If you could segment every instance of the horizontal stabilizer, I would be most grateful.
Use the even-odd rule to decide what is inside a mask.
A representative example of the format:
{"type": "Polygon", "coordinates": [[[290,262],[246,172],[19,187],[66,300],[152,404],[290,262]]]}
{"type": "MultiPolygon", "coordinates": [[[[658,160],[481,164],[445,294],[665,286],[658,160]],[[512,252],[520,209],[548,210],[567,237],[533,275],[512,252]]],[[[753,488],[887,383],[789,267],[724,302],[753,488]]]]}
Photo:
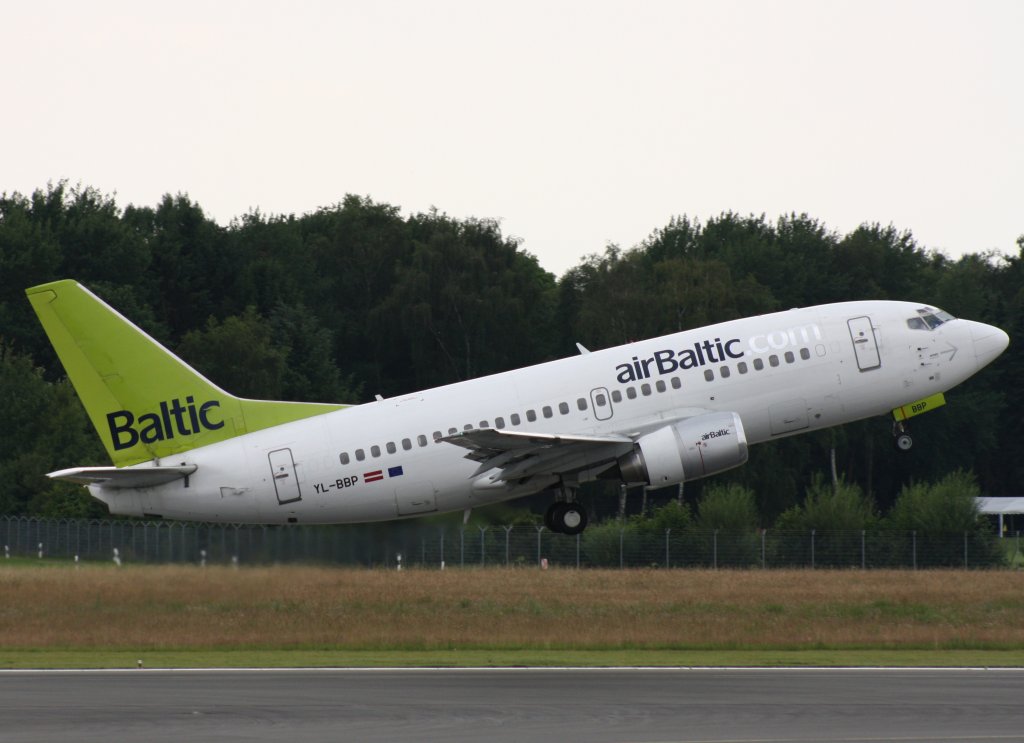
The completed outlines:
{"type": "Polygon", "coordinates": [[[65,469],[47,474],[50,479],[60,479],[83,485],[95,485],[106,488],[120,489],[153,487],[187,477],[196,471],[197,465],[166,466],[135,468],[97,467],[82,467],[65,469]]]}

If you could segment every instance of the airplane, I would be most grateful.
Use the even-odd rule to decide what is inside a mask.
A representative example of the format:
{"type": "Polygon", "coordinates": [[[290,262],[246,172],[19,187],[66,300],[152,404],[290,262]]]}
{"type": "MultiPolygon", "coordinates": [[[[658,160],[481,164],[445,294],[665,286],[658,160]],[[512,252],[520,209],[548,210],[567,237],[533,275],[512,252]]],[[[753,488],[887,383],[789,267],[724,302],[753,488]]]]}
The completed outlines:
{"type": "Polygon", "coordinates": [[[578,356],[358,405],[300,403],[241,399],[217,387],[76,281],[62,280],[26,289],[26,293],[104,445],[114,466],[74,467],[47,476],[82,484],[115,515],[227,523],[360,523],[463,511],[544,491],[553,492],[544,523],[552,532],[579,534],[589,519],[576,497],[579,484],[605,478],[655,488],[702,478],[745,464],[750,445],[892,412],[898,448],[912,447],[906,420],[945,403],[944,393],[995,360],[1008,346],[1009,336],[997,327],[956,317],[928,305],[899,301],[856,301],[801,308],[722,323],[592,352],[578,344],[578,356]]]}

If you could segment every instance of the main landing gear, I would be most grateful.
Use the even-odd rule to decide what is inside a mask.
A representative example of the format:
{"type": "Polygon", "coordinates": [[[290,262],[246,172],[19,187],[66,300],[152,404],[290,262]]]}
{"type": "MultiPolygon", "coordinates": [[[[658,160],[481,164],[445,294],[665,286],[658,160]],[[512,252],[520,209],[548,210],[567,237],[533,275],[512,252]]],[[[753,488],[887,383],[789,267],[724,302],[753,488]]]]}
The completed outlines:
{"type": "Polygon", "coordinates": [[[913,445],[913,439],[907,430],[904,422],[900,421],[894,423],[893,428],[894,443],[897,450],[903,452],[909,451],[913,445]]]}
{"type": "Polygon", "coordinates": [[[557,501],[550,506],[545,513],[544,524],[551,532],[575,535],[580,533],[586,528],[588,521],[586,510],[575,499],[575,488],[563,486],[560,495],[564,500],[557,501]]]}

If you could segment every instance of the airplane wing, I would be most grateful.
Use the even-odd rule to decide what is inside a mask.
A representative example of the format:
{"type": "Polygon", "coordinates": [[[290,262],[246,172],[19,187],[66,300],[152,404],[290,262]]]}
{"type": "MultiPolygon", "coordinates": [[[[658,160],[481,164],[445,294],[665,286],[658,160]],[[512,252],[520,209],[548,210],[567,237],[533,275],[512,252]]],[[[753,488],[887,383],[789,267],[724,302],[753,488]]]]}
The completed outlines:
{"type": "Polygon", "coordinates": [[[632,451],[636,441],[645,433],[687,419],[713,412],[703,408],[686,408],[678,418],[662,420],[644,429],[624,434],[605,434],[591,435],[570,433],[560,434],[542,433],[489,428],[467,430],[443,437],[439,440],[469,449],[465,458],[478,462],[479,466],[470,479],[490,472],[488,482],[521,480],[537,476],[589,479],[612,467],[621,456],[632,451]],[[581,477],[581,473],[586,473],[588,477],[581,477]]]}
{"type": "Polygon", "coordinates": [[[460,432],[443,438],[440,440],[469,449],[465,457],[481,464],[472,477],[496,469],[500,470],[497,480],[519,480],[540,475],[570,475],[587,470],[610,465],[620,456],[632,449],[634,438],[618,434],[602,435],[589,435],[537,433],[488,428],[460,432]]]}
{"type": "Polygon", "coordinates": [[[65,480],[83,485],[96,485],[107,488],[136,488],[151,487],[187,477],[197,470],[196,464],[186,466],[168,466],[129,468],[105,467],[82,467],[66,469],[48,473],[48,478],[65,480]]]}

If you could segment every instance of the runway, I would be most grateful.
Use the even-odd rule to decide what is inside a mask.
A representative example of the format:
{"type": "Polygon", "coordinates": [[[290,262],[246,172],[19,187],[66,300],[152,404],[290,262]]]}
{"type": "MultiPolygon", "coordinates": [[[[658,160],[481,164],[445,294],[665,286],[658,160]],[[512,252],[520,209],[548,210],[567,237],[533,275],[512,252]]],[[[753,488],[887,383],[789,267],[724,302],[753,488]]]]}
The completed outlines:
{"type": "Polygon", "coordinates": [[[385,670],[248,670],[76,672],[0,672],[0,741],[20,742],[108,740],[156,743],[185,740],[224,741],[426,741],[507,743],[513,741],[594,741],[598,743],[753,742],[817,741],[828,743],[871,741],[1024,741],[1024,670],[726,669],[394,669],[385,670]]]}

